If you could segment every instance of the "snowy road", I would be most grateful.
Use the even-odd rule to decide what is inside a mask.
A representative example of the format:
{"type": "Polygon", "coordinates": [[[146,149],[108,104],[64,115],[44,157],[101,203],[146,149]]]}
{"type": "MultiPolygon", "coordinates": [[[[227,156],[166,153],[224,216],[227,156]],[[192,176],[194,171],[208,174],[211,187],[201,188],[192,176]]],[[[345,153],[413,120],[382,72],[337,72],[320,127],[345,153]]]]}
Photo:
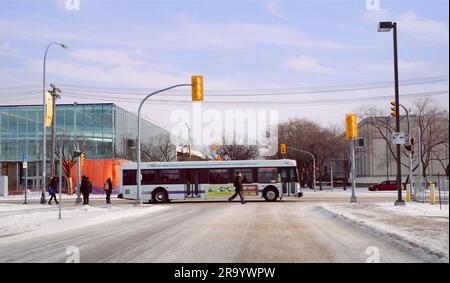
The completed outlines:
{"type": "Polygon", "coordinates": [[[328,215],[316,208],[312,201],[307,203],[295,200],[287,200],[282,202],[270,203],[256,201],[245,204],[220,202],[186,203],[173,203],[165,205],[168,209],[157,210],[148,215],[141,215],[110,221],[106,223],[6,243],[0,239],[0,262],[65,262],[68,257],[65,250],[72,245],[80,250],[80,262],[365,262],[370,255],[365,252],[373,252],[373,246],[379,253],[381,262],[412,262],[423,261],[387,241],[328,215]]]}

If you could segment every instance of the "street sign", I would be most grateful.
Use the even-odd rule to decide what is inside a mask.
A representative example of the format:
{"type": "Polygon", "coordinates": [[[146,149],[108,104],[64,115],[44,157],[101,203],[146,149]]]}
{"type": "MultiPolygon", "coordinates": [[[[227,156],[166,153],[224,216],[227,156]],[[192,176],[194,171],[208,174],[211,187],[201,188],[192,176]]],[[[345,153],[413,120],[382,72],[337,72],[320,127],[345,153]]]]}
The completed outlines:
{"type": "Polygon", "coordinates": [[[393,132],[392,135],[392,143],[397,145],[398,144],[402,145],[405,144],[405,133],[403,132],[393,132]]]}
{"type": "Polygon", "coordinates": [[[25,162],[27,161],[23,162],[23,169],[27,169],[27,162],[25,162]]]}
{"type": "Polygon", "coordinates": [[[27,154],[23,154],[23,162],[27,162],[28,161],[27,154]]]}

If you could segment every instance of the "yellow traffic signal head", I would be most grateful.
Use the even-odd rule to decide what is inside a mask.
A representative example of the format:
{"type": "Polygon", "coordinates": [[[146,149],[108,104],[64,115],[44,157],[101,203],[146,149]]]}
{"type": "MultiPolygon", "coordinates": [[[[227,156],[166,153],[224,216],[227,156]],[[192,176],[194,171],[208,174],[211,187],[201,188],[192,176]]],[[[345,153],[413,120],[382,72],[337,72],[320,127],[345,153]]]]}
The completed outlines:
{"type": "Polygon", "coordinates": [[[203,76],[199,76],[197,75],[191,77],[192,98],[192,101],[202,101],[204,100],[203,83],[203,76]]]}
{"type": "Polygon", "coordinates": [[[397,112],[396,103],[395,101],[392,101],[391,104],[392,105],[391,110],[391,115],[392,117],[396,117],[397,116],[397,112]]]}
{"type": "Polygon", "coordinates": [[[83,152],[80,156],[80,164],[83,165],[84,165],[85,159],[85,155],[83,152]]]}
{"type": "Polygon", "coordinates": [[[346,114],[346,139],[350,140],[353,139],[357,139],[358,135],[358,128],[357,121],[358,119],[357,114],[346,114]]]}
{"type": "Polygon", "coordinates": [[[286,154],[286,144],[281,144],[280,146],[280,150],[281,154],[284,154],[282,155],[286,154]]]}

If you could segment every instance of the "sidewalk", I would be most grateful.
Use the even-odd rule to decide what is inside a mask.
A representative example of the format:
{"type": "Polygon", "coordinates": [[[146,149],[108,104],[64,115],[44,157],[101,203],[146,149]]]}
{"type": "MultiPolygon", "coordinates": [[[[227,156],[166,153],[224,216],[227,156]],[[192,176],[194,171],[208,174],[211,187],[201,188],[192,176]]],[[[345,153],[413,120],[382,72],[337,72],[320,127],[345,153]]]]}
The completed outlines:
{"type": "Polygon", "coordinates": [[[392,203],[384,203],[360,204],[320,204],[319,208],[327,213],[381,236],[426,259],[431,262],[449,262],[449,205],[443,206],[441,211],[438,205],[434,205],[418,203],[408,203],[404,206],[396,206],[392,203]]]}
{"type": "Polygon", "coordinates": [[[0,204],[0,234],[1,244],[5,244],[8,242],[66,231],[92,225],[96,225],[125,218],[137,217],[169,208],[168,206],[117,206],[113,205],[95,206],[64,206],[62,209],[62,219],[58,219],[58,206],[27,205],[5,204],[0,204]]]}

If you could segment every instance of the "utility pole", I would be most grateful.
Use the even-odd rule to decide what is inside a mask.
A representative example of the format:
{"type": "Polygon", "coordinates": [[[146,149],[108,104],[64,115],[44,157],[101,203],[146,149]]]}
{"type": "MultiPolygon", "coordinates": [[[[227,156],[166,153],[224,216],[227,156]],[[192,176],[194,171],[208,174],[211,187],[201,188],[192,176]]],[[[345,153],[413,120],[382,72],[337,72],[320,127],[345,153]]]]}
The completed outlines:
{"type": "Polygon", "coordinates": [[[53,84],[50,84],[51,89],[52,88],[49,92],[52,97],[53,113],[51,129],[52,133],[51,150],[51,177],[53,178],[55,175],[56,170],[55,165],[55,160],[56,140],[56,99],[60,99],[61,97],[60,93],[62,91],[53,84]]]}

